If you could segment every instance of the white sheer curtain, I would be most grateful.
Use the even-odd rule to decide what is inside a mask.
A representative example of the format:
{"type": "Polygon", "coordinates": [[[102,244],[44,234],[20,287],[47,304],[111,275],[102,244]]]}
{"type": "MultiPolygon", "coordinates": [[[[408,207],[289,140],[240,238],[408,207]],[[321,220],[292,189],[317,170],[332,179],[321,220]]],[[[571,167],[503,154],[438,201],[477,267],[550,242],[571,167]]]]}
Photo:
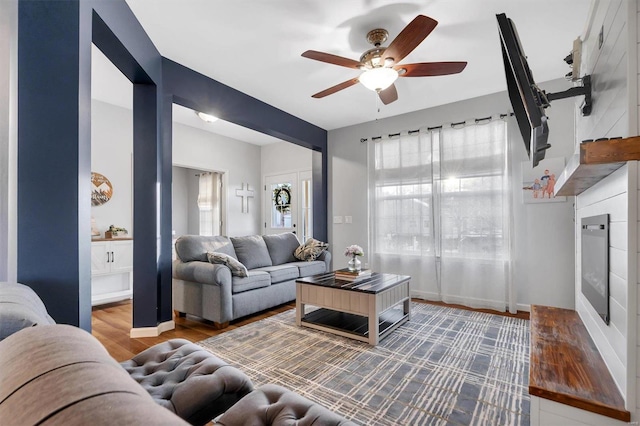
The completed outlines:
{"type": "Polygon", "coordinates": [[[463,304],[468,306],[504,310],[508,303],[508,287],[510,280],[510,192],[508,175],[506,123],[500,119],[483,124],[469,125],[459,128],[443,129],[440,134],[440,200],[441,233],[443,244],[441,256],[441,267],[442,299],[446,302],[463,304]],[[448,241],[452,244],[448,248],[444,243],[448,241]]]}
{"type": "Polygon", "coordinates": [[[402,132],[400,137],[379,139],[371,146],[369,166],[372,266],[380,271],[412,275],[412,294],[417,297],[492,309],[504,310],[508,303],[510,218],[509,191],[507,175],[506,124],[501,119],[486,123],[411,133],[402,132]]]}
{"type": "Polygon", "coordinates": [[[199,189],[197,203],[199,211],[199,234],[206,236],[220,235],[220,174],[211,172],[202,172],[199,178],[199,189]]]}

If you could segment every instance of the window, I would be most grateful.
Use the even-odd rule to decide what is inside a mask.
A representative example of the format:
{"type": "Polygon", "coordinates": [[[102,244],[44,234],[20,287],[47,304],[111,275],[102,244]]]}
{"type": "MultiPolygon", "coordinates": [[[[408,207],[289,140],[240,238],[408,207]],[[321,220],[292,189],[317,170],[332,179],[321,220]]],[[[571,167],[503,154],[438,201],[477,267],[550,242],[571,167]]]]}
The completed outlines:
{"type": "Polygon", "coordinates": [[[498,126],[480,125],[434,131],[375,142],[373,179],[374,199],[372,206],[374,252],[385,254],[420,255],[430,253],[439,256],[443,254],[451,256],[494,259],[504,257],[504,191],[506,187],[506,137],[503,122],[497,121],[498,126]]]}
{"type": "Polygon", "coordinates": [[[206,172],[202,172],[199,178],[199,186],[197,203],[199,212],[199,235],[208,236],[220,235],[220,190],[220,176],[218,173],[206,172]]]}

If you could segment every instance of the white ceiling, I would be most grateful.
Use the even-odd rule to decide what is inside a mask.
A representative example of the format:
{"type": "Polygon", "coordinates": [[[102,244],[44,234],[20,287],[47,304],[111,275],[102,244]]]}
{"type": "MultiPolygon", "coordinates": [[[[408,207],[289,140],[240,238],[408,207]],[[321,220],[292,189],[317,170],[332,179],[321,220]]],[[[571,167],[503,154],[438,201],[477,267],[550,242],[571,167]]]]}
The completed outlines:
{"type": "MultiPolygon", "coordinates": [[[[503,12],[514,21],[535,79],[539,82],[560,78],[571,70],[562,60],[571,50],[573,40],[584,33],[592,1],[582,0],[409,0],[402,2],[381,0],[126,0],[147,33],[162,55],[236,89],[325,129],[329,130],[506,90],[499,40],[495,15],[503,12]],[[435,29],[402,63],[446,61],[468,61],[468,67],[460,74],[436,77],[400,78],[396,83],[399,100],[386,106],[377,101],[377,95],[359,84],[322,99],[311,99],[312,94],[358,75],[358,71],[300,57],[302,52],[311,49],[359,60],[360,55],[372,46],[365,41],[367,31],[380,27],[389,30],[389,43],[417,14],[424,14],[440,22],[435,29]]],[[[121,106],[117,85],[103,68],[109,64],[105,59],[95,60],[94,97],[121,106]]],[[[261,139],[252,131],[236,137],[232,124],[227,137],[261,139]]],[[[201,126],[189,110],[177,114],[201,126]]]]}

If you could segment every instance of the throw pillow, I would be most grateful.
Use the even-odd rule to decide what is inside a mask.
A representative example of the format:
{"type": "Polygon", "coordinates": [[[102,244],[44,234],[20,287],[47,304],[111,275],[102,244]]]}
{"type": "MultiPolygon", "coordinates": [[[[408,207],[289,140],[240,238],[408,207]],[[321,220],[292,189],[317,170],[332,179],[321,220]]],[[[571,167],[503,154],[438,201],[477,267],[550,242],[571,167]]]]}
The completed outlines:
{"type": "Polygon", "coordinates": [[[328,249],[329,244],[312,238],[309,238],[304,244],[298,247],[295,251],[294,255],[298,260],[312,261],[316,260],[321,253],[328,249]]]}
{"type": "Polygon", "coordinates": [[[230,269],[233,276],[243,277],[247,277],[248,273],[247,268],[243,264],[233,257],[223,253],[213,252],[208,252],[207,257],[208,261],[213,264],[221,264],[226,266],[230,269]]]}

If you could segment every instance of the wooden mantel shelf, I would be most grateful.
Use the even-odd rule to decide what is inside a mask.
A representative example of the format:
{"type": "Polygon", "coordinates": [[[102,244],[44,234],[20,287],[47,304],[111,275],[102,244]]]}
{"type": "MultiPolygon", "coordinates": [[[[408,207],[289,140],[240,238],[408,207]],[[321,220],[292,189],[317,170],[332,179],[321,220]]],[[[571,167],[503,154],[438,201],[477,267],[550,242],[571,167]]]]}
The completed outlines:
{"type": "Polygon", "coordinates": [[[631,414],[626,410],[624,400],[605,363],[576,311],[546,306],[532,305],[530,319],[530,359],[529,394],[626,422],[630,422],[631,414]]]}
{"type": "Polygon", "coordinates": [[[640,136],[626,138],[587,142],[583,142],[580,146],[580,152],[571,157],[561,176],[556,180],[556,196],[569,196],[578,195],[621,167],[628,161],[640,160],[640,136]]]}

